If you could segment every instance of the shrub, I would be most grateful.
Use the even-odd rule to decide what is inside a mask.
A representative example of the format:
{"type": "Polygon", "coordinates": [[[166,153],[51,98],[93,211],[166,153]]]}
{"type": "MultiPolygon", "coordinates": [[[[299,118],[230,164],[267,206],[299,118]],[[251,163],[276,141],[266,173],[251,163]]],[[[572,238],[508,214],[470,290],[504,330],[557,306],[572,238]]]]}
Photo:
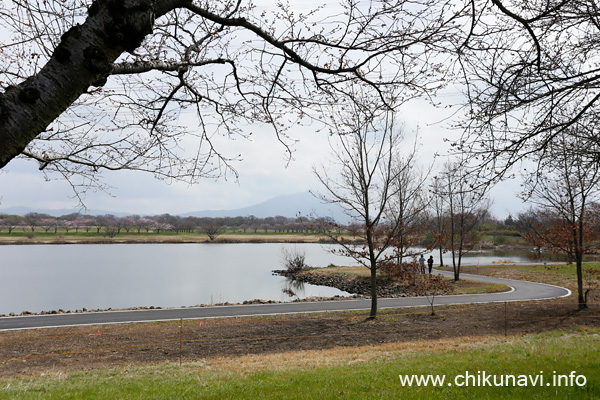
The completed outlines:
{"type": "Polygon", "coordinates": [[[283,261],[286,268],[289,272],[298,272],[305,268],[306,268],[305,259],[305,252],[300,250],[295,247],[292,248],[284,247],[281,252],[283,261]]]}

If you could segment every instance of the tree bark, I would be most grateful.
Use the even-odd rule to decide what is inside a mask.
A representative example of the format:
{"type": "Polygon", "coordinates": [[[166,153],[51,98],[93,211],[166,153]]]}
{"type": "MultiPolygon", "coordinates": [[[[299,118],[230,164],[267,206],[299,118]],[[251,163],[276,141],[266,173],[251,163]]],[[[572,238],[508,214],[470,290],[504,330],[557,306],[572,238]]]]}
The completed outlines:
{"type": "Polygon", "coordinates": [[[32,76],[16,86],[10,87],[0,96],[0,169],[24,151],[30,142],[41,133],[76,100],[92,86],[102,86],[112,71],[113,62],[126,51],[132,51],[140,45],[146,35],[152,32],[155,18],[189,1],[159,0],[108,0],[100,2],[95,0],[89,8],[88,16],[83,24],[74,26],[63,35],[50,60],[36,75],[32,76]]]}

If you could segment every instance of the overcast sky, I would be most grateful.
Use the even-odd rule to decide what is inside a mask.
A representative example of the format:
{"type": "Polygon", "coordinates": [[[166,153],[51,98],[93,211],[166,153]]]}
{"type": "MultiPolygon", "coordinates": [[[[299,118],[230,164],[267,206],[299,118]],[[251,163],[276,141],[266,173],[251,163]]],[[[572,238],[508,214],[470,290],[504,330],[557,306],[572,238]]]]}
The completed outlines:
{"type": "MultiPolygon", "coordinates": [[[[243,160],[235,164],[240,176],[237,182],[233,179],[206,179],[193,186],[182,183],[167,184],[154,178],[150,174],[138,172],[115,172],[103,173],[104,181],[113,187],[109,192],[88,192],[84,199],[87,209],[150,215],[166,213],[175,214],[201,210],[241,208],[262,202],[276,196],[312,190],[321,190],[320,184],[312,173],[312,166],[322,164],[330,151],[326,132],[315,132],[314,128],[298,127],[292,136],[300,141],[294,147],[294,159],[288,165],[284,147],[266,127],[262,133],[256,130],[251,140],[241,139],[227,142],[224,150],[232,154],[241,153],[243,160]]],[[[68,184],[60,180],[46,181],[35,163],[18,160],[10,163],[0,174],[0,209],[16,206],[24,206],[36,209],[77,208],[78,202],[68,184]]],[[[400,118],[405,124],[406,138],[403,143],[410,149],[418,125],[423,147],[419,152],[423,165],[430,163],[435,153],[445,154],[447,149],[443,139],[458,135],[444,128],[445,123],[434,123],[447,111],[435,109],[423,103],[416,102],[406,106],[400,113],[400,118]]],[[[517,181],[503,183],[491,191],[493,202],[492,212],[499,219],[523,209],[523,204],[515,196],[519,188],[517,181]]]]}
{"type": "MultiPolygon", "coordinates": [[[[88,192],[83,200],[87,209],[142,214],[181,213],[212,209],[234,209],[253,205],[277,196],[312,190],[321,191],[320,184],[312,172],[312,166],[326,163],[329,147],[326,132],[315,132],[316,127],[297,127],[290,132],[292,138],[300,140],[294,147],[294,158],[288,165],[284,146],[278,142],[271,129],[253,129],[252,140],[239,139],[227,142],[223,148],[229,155],[242,154],[243,160],[234,164],[240,175],[238,182],[234,178],[214,180],[206,179],[193,186],[177,182],[169,184],[155,179],[150,174],[129,172],[105,172],[102,180],[113,187],[107,192],[88,192]]],[[[47,209],[72,208],[78,210],[79,202],[68,183],[50,176],[56,180],[46,181],[35,163],[22,160],[16,160],[0,171],[0,210],[17,206],[23,206],[35,209],[47,209]]],[[[423,102],[412,102],[399,111],[399,119],[405,123],[406,147],[411,148],[414,133],[418,128],[422,139],[421,158],[423,166],[432,163],[434,153],[446,154],[447,148],[444,138],[454,139],[458,133],[447,130],[442,119],[452,110],[446,109],[435,109],[423,102]]],[[[519,188],[515,181],[502,184],[490,193],[494,202],[492,213],[501,219],[524,208],[515,195],[519,188]]],[[[257,1],[260,6],[268,8],[270,1],[257,1]]],[[[318,3],[309,0],[305,7],[310,8],[318,3]]]]}

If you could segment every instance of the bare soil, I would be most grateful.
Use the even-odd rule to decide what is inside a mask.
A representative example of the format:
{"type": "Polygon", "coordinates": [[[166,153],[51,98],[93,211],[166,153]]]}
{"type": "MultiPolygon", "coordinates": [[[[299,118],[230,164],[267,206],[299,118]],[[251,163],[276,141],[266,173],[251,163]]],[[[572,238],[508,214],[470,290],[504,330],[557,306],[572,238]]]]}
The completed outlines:
{"type": "Polygon", "coordinates": [[[366,312],[329,313],[262,317],[191,320],[168,322],[57,328],[0,332],[0,377],[23,376],[58,373],[70,371],[167,362],[194,361],[218,357],[276,353],[350,346],[378,345],[382,344],[496,335],[517,335],[554,330],[600,328],[600,307],[597,300],[586,311],[578,311],[573,297],[552,301],[521,303],[503,303],[437,307],[433,316],[430,309],[406,309],[380,310],[377,320],[368,320],[366,312]]]}

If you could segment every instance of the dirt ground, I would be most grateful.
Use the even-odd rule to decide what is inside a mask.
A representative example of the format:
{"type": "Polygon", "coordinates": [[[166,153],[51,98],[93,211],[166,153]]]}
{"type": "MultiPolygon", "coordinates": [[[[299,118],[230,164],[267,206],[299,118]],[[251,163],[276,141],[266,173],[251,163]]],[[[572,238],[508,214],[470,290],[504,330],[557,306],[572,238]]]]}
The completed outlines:
{"type": "Polygon", "coordinates": [[[89,326],[0,332],[0,377],[23,376],[58,373],[69,371],[153,363],[189,361],[225,356],[274,353],[312,349],[326,349],[341,346],[379,345],[384,343],[447,339],[466,336],[517,335],[554,330],[600,328],[600,306],[596,301],[587,311],[578,311],[572,297],[550,301],[522,303],[502,303],[438,307],[433,317],[430,309],[406,309],[380,310],[377,320],[367,320],[367,312],[355,312],[217,319],[175,321],[168,322],[89,326]]]}

